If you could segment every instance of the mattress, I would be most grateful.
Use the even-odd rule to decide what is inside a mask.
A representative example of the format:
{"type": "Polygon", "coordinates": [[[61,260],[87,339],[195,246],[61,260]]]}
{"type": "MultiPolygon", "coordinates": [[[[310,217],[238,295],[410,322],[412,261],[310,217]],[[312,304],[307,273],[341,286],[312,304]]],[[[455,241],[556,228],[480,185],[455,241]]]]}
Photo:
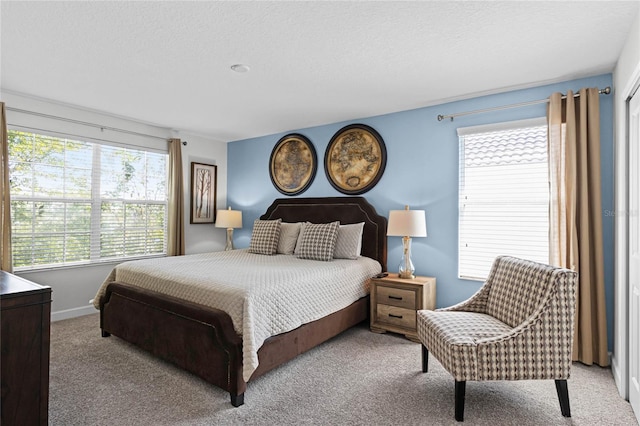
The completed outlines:
{"type": "Polygon", "coordinates": [[[115,267],[99,289],[93,303],[97,309],[108,284],[114,281],[125,283],[224,311],[231,317],[235,330],[243,339],[243,378],[247,383],[258,365],[257,352],[267,338],[292,330],[304,324],[314,321],[346,307],[369,293],[369,278],[381,271],[381,266],[377,261],[363,256],[355,260],[343,259],[334,259],[328,262],[300,259],[292,255],[277,255],[269,256],[249,253],[247,249],[151,259],[126,262],[115,267]]]}

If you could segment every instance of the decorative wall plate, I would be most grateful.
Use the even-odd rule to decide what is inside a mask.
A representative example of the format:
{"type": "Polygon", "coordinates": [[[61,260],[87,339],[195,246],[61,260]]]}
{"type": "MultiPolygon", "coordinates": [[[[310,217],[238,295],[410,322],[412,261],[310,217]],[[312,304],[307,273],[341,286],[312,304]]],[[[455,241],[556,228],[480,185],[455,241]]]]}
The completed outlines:
{"type": "Polygon", "coordinates": [[[361,124],[352,124],[342,128],[333,136],[326,150],[324,165],[326,174],[332,186],[343,194],[354,195],[363,194],[375,186],[382,176],[386,165],[386,148],[382,137],[371,127],[361,124]]]}
{"type": "Polygon", "coordinates": [[[270,177],[277,190],[286,195],[290,196],[299,194],[305,191],[311,184],[315,176],[317,168],[317,158],[315,148],[309,139],[302,135],[298,134],[288,134],[280,139],[275,146],[272,151],[270,159],[270,177]]]}

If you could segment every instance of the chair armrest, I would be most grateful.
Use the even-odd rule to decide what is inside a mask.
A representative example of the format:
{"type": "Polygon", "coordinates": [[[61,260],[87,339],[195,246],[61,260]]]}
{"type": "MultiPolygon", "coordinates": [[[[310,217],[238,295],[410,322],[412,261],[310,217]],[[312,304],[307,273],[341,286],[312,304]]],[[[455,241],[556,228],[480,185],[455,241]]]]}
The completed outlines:
{"type": "Polygon", "coordinates": [[[473,312],[486,313],[486,307],[489,294],[490,284],[488,280],[478,291],[469,298],[457,304],[453,305],[449,307],[437,309],[437,311],[464,311],[473,312]]]}

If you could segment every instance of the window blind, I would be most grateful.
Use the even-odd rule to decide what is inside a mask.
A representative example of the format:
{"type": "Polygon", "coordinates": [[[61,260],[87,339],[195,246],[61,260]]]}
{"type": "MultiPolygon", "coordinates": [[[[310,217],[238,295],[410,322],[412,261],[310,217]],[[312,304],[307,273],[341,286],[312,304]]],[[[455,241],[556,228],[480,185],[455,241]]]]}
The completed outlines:
{"type": "Polygon", "coordinates": [[[510,255],[536,261],[548,262],[548,220],[549,190],[547,163],[547,127],[545,118],[541,119],[504,123],[487,126],[459,129],[460,158],[459,171],[459,277],[464,279],[483,280],[487,277],[493,260],[499,255],[510,255]]]}
{"type": "Polygon", "coordinates": [[[9,130],[9,161],[11,188],[12,228],[12,247],[14,268],[18,270],[166,254],[167,180],[167,154],[74,140],[56,136],[36,134],[24,131],[9,130]]]}

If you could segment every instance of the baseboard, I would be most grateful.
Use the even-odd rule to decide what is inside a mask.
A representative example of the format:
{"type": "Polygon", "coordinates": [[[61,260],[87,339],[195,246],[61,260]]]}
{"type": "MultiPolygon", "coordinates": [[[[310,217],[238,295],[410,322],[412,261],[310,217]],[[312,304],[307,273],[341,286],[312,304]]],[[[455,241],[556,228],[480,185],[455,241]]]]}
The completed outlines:
{"type": "Polygon", "coordinates": [[[93,305],[87,305],[87,306],[69,309],[60,311],[52,312],[51,317],[51,322],[67,319],[93,314],[98,312],[93,305]]]}
{"type": "Polygon", "coordinates": [[[620,396],[626,400],[628,400],[628,387],[627,380],[624,376],[624,371],[619,364],[620,359],[612,356],[610,364],[613,378],[619,394],[620,396]]]}

